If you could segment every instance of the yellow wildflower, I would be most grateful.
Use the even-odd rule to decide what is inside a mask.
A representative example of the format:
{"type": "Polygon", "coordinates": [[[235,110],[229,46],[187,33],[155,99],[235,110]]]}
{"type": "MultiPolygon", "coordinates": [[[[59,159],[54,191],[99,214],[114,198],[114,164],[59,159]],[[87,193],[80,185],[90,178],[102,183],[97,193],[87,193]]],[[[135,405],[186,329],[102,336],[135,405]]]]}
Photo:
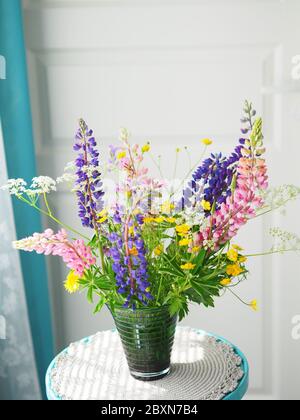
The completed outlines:
{"type": "Polygon", "coordinates": [[[221,285],[225,287],[231,284],[232,282],[233,281],[229,278],[225,278],[227,279],[223,279],[220,283],[221,285]]]}
{"type": "Polygon", "coordinates": [[[202,200],[201,205],[205,211],[210,211],[211,209],[211,203],[205,200],[202,200]]]}
{"type": "Polygon", "coordinates": [[[105,220],[106,222],[108,218],[109,217],[105,216],[101,218],[96,221],[100,224],[101,224],[105,222],[105,220]]]}
{"type": "Polygon", "coordinates": [[[146,153],[150,151],[151,148],[150,143],[148,143],[144,145],[141,150],[142,150],[142,153],[146,153]]]}
{"type": "Polygon", "coordinates": [[[133,236],[134,234],[134,226],[131,226],[129,229],[129,235],[133,236]]]}
{"type": "Polygon", "coordinates": [[[184,236],[185,236],[189,233],[190,229],[191,229],[189,225],[185,224],[180,225],[176,226],[176,231],[179,235],[184,236]]]}
{"type": "Polygon", "coordinates": [[[129,254],[132,256],[138,256],[138,251],[136,247],[134,247],[129,250],[129,254]]]}
{"type": "Polygon", "coordinates": [[[181,149],[180,148],[176,148],[176,153],[180,153],[181,151],[181,149]]]}
{"type": "Polygon", "coordinates": [[[100,218],[106,216],[108,214],[108,210],[106,209],[104,209],[96,215],[100,218]]]}
{"type": "Polygon", "coordinates": [[[227,257],[230,261],[235,262],[237,262],[239,257],[238,252],[234,249],[230,249],[227,253],[227,257]]]}
{"type": "Polygon", "coordinates": [[[176,222],[176,218],[172,217],[168,217],[167,219],[166,217],[166,222],[170,223],[171,224],[177,223],[176,222]]]}
{"type": "Polygon", "coordinates": [[[144,220],[144,224],[150,224],[154,222],[156,220],[152,217],[145,217],[144,220]]]}
{"type": "Polygon", "coordinates": [[[248,260],[247,257],[243,256],[242,256],[239,257],[239,262],[242,263],[248,262],[246,261],[248,260]]]}
{"type": "Polygon", "coordinates": [[[79,283],[79,276],[75,274],[73,270],[68,274],[68,275],[64,284],[65,289],[71,294],[76,292],[78,291],[80,286],[79,283]]]}
{"type": "Polygon", "coordinates": [[[187,246],[191,244],[191,240],[187,238],[183,239],[179,241],[179,246],[184,247],[182,246],[187,246]]]}
{"type": "Polygon", "coordinates": [[[201,141],[203,145],[204,144],[205,146],[209,146],[212,145],[213,141],[210,139],[206,138],[201,141]]]}
{"type": "Polygon", "coordinates": [[[163,213],[170,214],[173,209],[174,211],[175,206],[169,201],[167,201],[163,203],[161,207],[161,210],[163,213]]]}
{"type": "Polygon", "coordinates": [[[161,217],[157,217],[154,219],[154,223],[155,222],[159,224],[163,223],[165,221],[164,217],[160,216],[161,217]]]}
{"type": "Polygon", "coordinates": [[[97,214],[98,220],[96,221],[100,224],[105,222],[108,218],[108,211],[105,209],[103,210],[97,214]]]}
{"type": "Polygon", "coordinates": [[[250,302],[250,305],[249,305],[254,311],[258,311],[258,304],[257,300],[252,300],[254,301],[250,302]]]}
{"type": "Polygon", "coordinates": [[[197,254],[200,250],[200,246],[194,246],[192,249],[192,253],[197,254]]]}
{"type": "Polygon", "coordinates": [[[193,270],[196,266],[196,265],[191,263],[187,263],[183,265],[181,265],[181,269],[183,270],[190,271],[188,270],[193,270]]]}
{"type": "Polygon", "coordinates": [[[235,277],[240,275],[243,271],[243,270],[238,263],[233,265],[228,265],[226,269],[226,271],[227,275],[235,277]]]}
{"type": "Polygon", "coordinates": [[[163,253],[164,249],[163,244],[161,244],[157,246],[154,250],[154,254],[157,256],[159,256],[163,253]]]}
{"type": "Polygon", "coordinates": [[[117,159],[120,160],[126,157],[126,152],[124,151],[122,151],[117,154],[117,159]]]}
{"type": "Polygon", "coordinates": [[[232,248],[238,251],[243,251],[243,248],[240,246],[236,244],[234,244],[233,243],[232,248]]]}

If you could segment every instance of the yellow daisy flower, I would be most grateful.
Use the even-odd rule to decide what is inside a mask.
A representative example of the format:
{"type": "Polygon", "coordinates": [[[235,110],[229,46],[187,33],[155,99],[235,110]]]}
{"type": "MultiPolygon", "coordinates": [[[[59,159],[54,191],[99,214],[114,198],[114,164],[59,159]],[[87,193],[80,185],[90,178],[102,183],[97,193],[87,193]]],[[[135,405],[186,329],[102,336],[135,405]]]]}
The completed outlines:
{"type": "Polygon", "coordinates": [[[232,282],[233,281],[229,278],[225,278],[227,279],[223,279],[220,283],[221,285],[225,287],[230,285],[232,282]]]}
{"type": "Polygon", "coordinates": [[[235,264],[233,265],[228,265],[226,269],[226,271],[227,275],[234,277],[239,276],[243,271],[239,264],[235,264]]]}
{"type": "Polygon", "coordinates": [[[211,203],[205,200],[202,200],[201,205],[205,211],[210,211],[211,209],[211,203]]]}
{"type": "Polygon", "coordinates": [[[176,218],[172,217],[168,217],[167,219],[166,217],[166,222],[170,223],[171,224],[177,223],[176,222],[176,218]]]}
{"type": "Polygon", "coordinates": [[[200,251],[200,247],[198,246],[196,246],[192,248],[192,253],[194,254],[196,254],[200,251]]]}
{"type": "Polygon", "coordinates": [[[152,217],[145,217],[144,220],[144,224],[150,224],[154,222],[156,220],[152,217]]]}
{"type": "Polygon", "coordinates": [[[243,248],[240,246],[236,244],[232,244],[234,245],[231,245],[233,249],[237,250],[238,251],[243,251],[243,248]]]}
{"type": "Polygon", "coordinates": [[[161,216],[156,218],[155,217],[154,222],[155,222],[159,224],[163,223],[165,221],[164,217],[161,216]]]}
{"type": "Polygon", "coordinates": [[[252,300],[254,301],[250,302],[250,305],[249,305],[254,311],[258,311],[258,304],[257,300],[252,300]]]}
{"type": "Polygon", "coordinates": [[[79,276],[75,274],[73,270],[69,272],[69,273],[64,284],[65,290],[71,294],[72,294],[78,291],[80,286],[79,283],[79,276]]]}
{"type": "Polygon", "coordinates": [[[202,144],[206,145],[204,146],[209,146],[213,144],[213,141],[210,139],[206,138],[202,140],[201,139],[202,144]]]}
{"type": "Polygon", "coordinates": [[[190,239],[186,238],[179,241],[179,246],[183,247],[186,246],[190,245],[191,241],[190,239]]]}
{"type": "Polygon", "coordinates": [[[106,222],[108,218],[109,217],[105,216],[101,218],[96,221],[100,224],[101,224],[105,222],[105,220],[106,222]]]}
{"type": "Polygon", "coordinates": [[[193,270],[196,266],[196,265],[191,263],[187,263],[183,265],[181,265],[181,269],[187,271],[193,270]]]}
{"type": "Polygon", "coordinates": [[[179,234],[184,236],[188,234],[190,230],[191,229],[189,225],[185,224],[181,225],[176,226],[176,232],[179,234]]]}
{"type": "Polygon", "coordinates": [[[142,153],[146,153],[150,151],[151,147],[149,143],[148,143],[144,145],[141,150],[142,150],[142,153]]]}
{"type": "Polygon", "coordinates": [[[158,245],[154,250],[154,254],[157,256],[160,256],[163,252],[164,251],[164,247],[163,244],[158,245]]]}
{"type": "Polygon", "coordinates": [[[117,159],[120,160],[126,157],[126,152],[124,151],[120,152],[117,154],[117,159]]]}
{"type": "Polygon", "coordinates": [[[242,263],[248,262],[246,261],[248,260],[247,257],[243,256],[242,256],[239,257],[239,262],[242,263]]]}
{"type": "Polygon", "coordinates": [[[226,253],[228,259],[233,262],[237,262],[239,257],[238,252],[234,249],[230,249],[227,253],[227,255],[226,253]]]}

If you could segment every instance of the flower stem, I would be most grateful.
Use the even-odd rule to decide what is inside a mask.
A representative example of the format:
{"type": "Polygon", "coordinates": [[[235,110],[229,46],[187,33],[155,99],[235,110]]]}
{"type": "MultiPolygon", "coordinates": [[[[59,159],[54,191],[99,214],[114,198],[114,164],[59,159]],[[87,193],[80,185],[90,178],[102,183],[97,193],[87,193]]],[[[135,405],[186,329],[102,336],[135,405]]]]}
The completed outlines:
{"type": "Polygon", "coordinates": [[[269,251],[268,252],[253,254],[245,255],[246,258],[257,257],[263,256],[274,255],[279,253],[294,252],[300,251],[300,250],[296,249],[289,249],[285,250],[269,251]]]}

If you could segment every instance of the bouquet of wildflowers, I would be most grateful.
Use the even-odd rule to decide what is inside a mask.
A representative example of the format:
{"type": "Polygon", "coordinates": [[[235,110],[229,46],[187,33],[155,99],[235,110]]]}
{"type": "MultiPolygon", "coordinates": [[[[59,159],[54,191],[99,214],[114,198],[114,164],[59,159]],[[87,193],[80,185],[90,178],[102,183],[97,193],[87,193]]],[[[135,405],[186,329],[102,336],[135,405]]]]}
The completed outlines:
{"type": "MultiPolygon", "coordinates": [[[[16,249],[61,257],[70,270],[65,283],[66,290],[71,293],[86,290],[88,300],[95,303],[95,314],[106,304],[113,310],[117,307],[135,308],[169,306],[171,315],[178,314],[181,320],[188,312],[189,304],[194,303],[207,307],[214,306],[215,298],[228,291],[239,297],[232,289],[247,277],[247,256],[234,240],[240,229],[252,219],[279,208],[299,195],[300,189],[291,185],[268,190],[268,178],[261,118],[257,118],[251,103],[246,102],[244,110],[242,136],[233,153],[228,157],[220,153],[212,154],[193,168],[185,179],[175,188],[162,179],[151,178],[145,162],[152,157],[150,142],[142,146],[130,144],[130,135],[125,129],[121,130],[120,141],[109,149],[109,160],[105,166],[101,161],[93,131],[81,119],[74,143],[75,160],[68,168],[64,175],[56,180],[46,177],[34,178],[29,187],[23,179],[11,180],[3,187],[19,199],[53,220],[62,227],[56,234],[50,229],[13,243],[16,249]],[[86,230],[84,235],[55,217],[49,204],[48,197],[63,182],[70,183],[77,200],[79,217],[86,230]],[[117,178],[113,194],[108,194],[103,175],[104,171],[117,178]]],[[[300,249],[300,241],[296,236],[274,228],[271,233],[276,239],[275,245],[267,254],[300,249]]],[[[209,139],[203,139],[205,151],[213,142],[209,139]]],[[[256,311],[258,303],[254,300],[246,303],[256,311]]]]}

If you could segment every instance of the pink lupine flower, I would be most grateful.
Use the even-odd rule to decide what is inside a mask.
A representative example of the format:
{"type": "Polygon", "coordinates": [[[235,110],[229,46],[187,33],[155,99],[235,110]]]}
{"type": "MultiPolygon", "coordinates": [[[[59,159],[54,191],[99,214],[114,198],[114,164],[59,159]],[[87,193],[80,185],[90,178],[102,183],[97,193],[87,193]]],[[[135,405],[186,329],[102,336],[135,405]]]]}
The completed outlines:
{"type": "Polygon", "coordinates": [[[60,256],[69,268],[75,272],[79,277],[83,277],[84,271],[97,262],[93,256],[90,248],[86,246],[83,240],[77,240],[73,242],[69,241],[66,231],[62,229],[56,235],[51,229],[47,229],[44,233],[36,233],[32,236],[13,243],[15,249],[31,252],[35,251],[39,254],[60,256]]]}
{"type": "Polygon", "coordinates": [[[241,227],[246,224],[249,219],[255,217],[257,209],[263,205],[263,199],[258,195],[259,191],[267,189],[268,185],[267,167],[264,159],[250,158],[241,158],[238,165],[237,174],[237,186],[232,196],[228,197],[225,203],[222,204],[219,210],[214,213],[208,220],[207,226],[200,232],[200,236],[202,243],[206,241],[212,241],[215,247],[223,244],[232,239],[238,232],[241,227]]]}

